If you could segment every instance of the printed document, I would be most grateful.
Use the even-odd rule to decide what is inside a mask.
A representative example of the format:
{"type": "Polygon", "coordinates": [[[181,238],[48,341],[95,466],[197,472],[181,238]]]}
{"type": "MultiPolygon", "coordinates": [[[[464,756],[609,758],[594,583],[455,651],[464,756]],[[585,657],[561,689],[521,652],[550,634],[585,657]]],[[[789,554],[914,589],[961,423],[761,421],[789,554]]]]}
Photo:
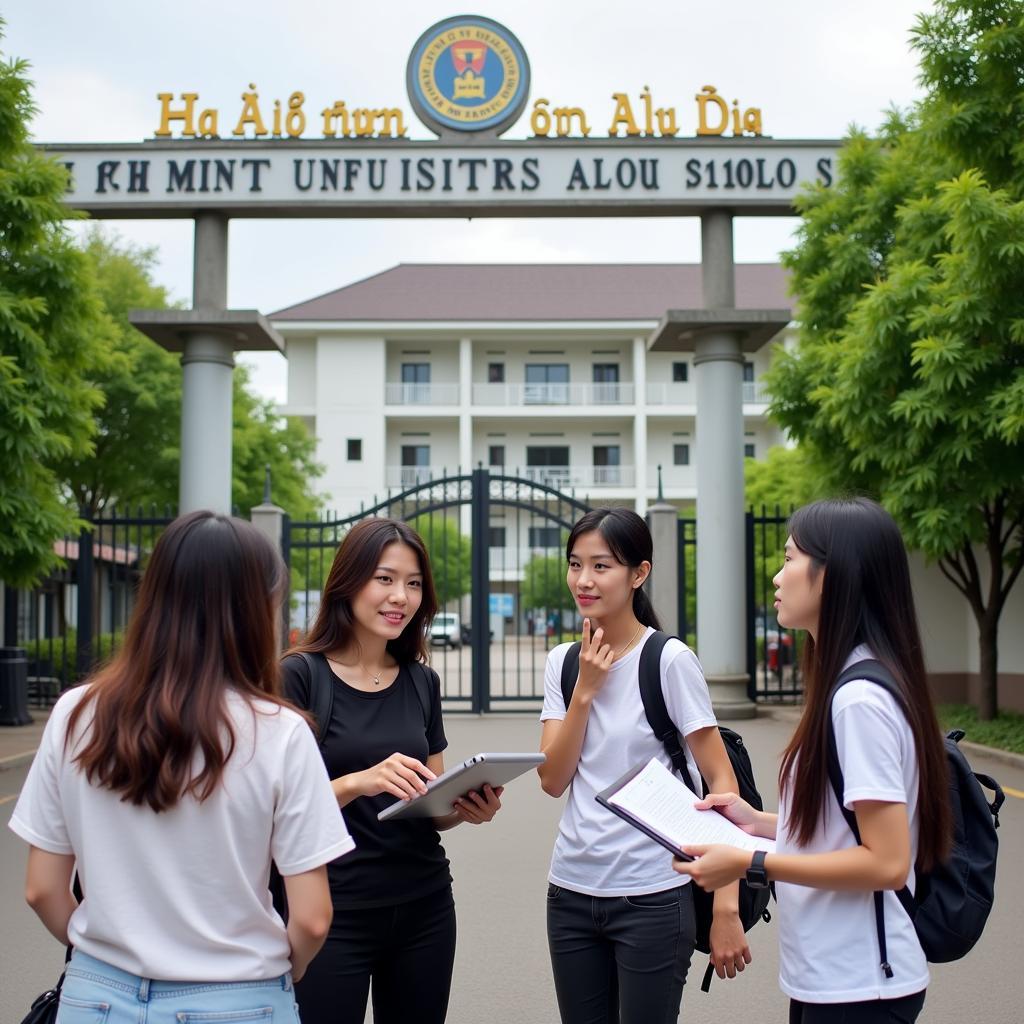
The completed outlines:
{"type": "Polygon", "coordinates": [[[695,804],[698,798],[679,777],[670,771],[657,759],[652,758],[648,765],[607,800],[634,817],[677,847],[690,845],[727,844],[745,849],[775,852],[775,841],[749,835],[718,812],[697,810],[695,804]]]}

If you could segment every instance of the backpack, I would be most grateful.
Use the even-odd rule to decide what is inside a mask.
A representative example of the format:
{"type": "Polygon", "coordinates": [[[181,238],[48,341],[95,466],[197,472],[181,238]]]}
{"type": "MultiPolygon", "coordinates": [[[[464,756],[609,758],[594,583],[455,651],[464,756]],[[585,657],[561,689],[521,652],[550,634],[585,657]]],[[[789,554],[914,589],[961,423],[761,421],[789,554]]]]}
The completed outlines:
{"type": "MultiPolygon", "coordinates": [[[[300,652],[297,656],[303,660],[309,675],[309,705],[306,709],[312,714],[315,721],[319,749],[323,756],[327,733],[333,710],[334,691],[333,674],[323,659],[314,659],[310,653],[300,652]]],[[[424,663],[414,662],[408,666],[415,692],[423,713],[425,729],[429,726],[432,693],[433,673],[424,663]]],[[[284,922],[288,919],[287,902],[283,879],[277,870],[276,864],[272,863],[268,885],[274,907],[284,922]]]]}
{"type": "MultiPolygon", "coordinates": [[[[974,773],[957,744],[965,735],[961,730],[951,730],[944,739],[949,777],[949,799],[954,829],[950,858],[929,872],[917,875],[915,891],[912,895],[906,885],[895,893],[912,922],[927,960],[937,964],[963,958],[980,938],[993,903],[998,842],[999,810],[1005,799],[1001,786],[990,776],[974,773]],[[995,799],[989,804],[982,787],[994,791],[995,799]]],[[[828,766],[831,786],[841,811],[858,844],[861,840],[855,814],[844,806],[845,783],[839,762],[831,709],[836,692],[846,683],[860,678],[885,688],[905,711],[906,697],[887,668],[875,660],[862,660],[842,672],[833,687],[828,700],[828,766]]],[[[887,960],[882,892],[873,894],[882,972],[890,979],[894,974],[887,960]]]]}
{"type": "MultiPolygon", "coordinates": [[[[674,769],[693,793],[701,798],[707,794],[706,781],[701,776],[699,792],[691,777],[686,760],[682,737],[668,713],[662,689],[660,668],[662,652],[670,636],[657,630],[649,636],[641,651],[638,672],[641,698],[648,723],[670,758],[674,769]]],[[[719,730],[737,780],[740,796],[758,810],[763,810],[763,801],[756,787],[751,761],[741,736],[731,729],[720,725],[719,730]]],[[[760,920],[771,921],[771,915],[767,908],[770,895],[770,889],[752,889],[741,879],[739,895],[739,916],[745,932],[760,920]]],[[[710,953],[710,932],[713,915],[713,894],[692,885],[696,920],[696,948],[703,953],[710,953]]],[[[577,641],[567,650],[561,671],[561,690],[567,709],[577,680],[581,644],[577,641]]],[[[708,992],[714,968],[709,963],[701,988],[708,992]]]]}

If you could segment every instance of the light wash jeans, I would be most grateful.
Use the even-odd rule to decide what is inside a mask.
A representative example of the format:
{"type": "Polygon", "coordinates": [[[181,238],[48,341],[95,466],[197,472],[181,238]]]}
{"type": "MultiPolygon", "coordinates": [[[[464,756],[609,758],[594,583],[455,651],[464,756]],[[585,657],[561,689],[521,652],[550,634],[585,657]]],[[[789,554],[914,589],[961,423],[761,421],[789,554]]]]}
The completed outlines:
{"type": "Polygon", "coordinates": [[[298,1024],[299,1018],[290,974],[267,980],[217,983],[191,983],[143,979],[75,950],[67,969],[56,1024],[241,1024],[246,1021],[261,1024],[298,1024]]]}

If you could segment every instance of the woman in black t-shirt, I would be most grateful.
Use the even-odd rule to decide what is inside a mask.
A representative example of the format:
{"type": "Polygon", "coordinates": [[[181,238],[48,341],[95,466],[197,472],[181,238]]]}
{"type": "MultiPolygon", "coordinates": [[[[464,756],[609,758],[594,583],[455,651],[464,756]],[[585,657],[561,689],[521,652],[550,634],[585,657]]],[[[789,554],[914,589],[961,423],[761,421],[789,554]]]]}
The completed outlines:
{"type": "Polygon", "coordinates": [[[438,674],[426,667],[426,628],[438,609],[428,558],[422,539],[405,522],[370,518],[352,527],[338,550],[325,585],[317,618],[304,643],[290,651],[282,663],[286,694],[301,708],[313,706],[311,669],[300,653],[310,654],[317,684],[333,687],[332,714],[320,741],[326,767],[356,847],[347,857],[327,865],[335,916],[327,941],[295,991],[304,1024],[362,1024],[371,983],[375,1024],[440,1024],[446,1016],[454,958],[456,927],[449,865],[437,833],[465,821],[476,824],[491,820],[500,806],[501,788],[461,798],[445,818],[378,822],[377,813],[394,802],[426,791],[426,782],[443,772],[444,735],[438,674]]]}

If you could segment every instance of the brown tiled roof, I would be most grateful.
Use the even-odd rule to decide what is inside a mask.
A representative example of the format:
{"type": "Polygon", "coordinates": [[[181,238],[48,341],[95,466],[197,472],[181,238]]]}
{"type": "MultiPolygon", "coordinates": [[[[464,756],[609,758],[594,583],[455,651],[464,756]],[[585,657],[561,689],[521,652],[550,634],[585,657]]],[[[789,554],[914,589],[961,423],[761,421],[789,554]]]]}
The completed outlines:
{"type": "MultiPolygon", "coordinates": [[[[472,321],[659,320],[668,309],[702,308],[700,264],[401,264],[373,276],[273,313],[272,321],[472,321]]],[[[790,307],[785,270],[777,264],[737,264],[736,269],[736,307],[781,309],[790,307]]]]}

